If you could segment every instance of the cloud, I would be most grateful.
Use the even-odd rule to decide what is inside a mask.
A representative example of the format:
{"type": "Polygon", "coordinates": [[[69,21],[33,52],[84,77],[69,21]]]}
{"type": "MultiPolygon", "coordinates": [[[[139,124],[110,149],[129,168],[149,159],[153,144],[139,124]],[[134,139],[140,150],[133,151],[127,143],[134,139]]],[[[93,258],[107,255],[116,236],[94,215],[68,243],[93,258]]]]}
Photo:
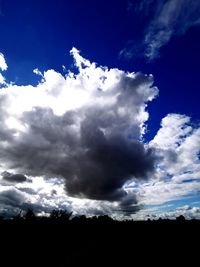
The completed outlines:
{"type": "Polygon", "coordinates": [[[191,27],[200,24],[200,5],[198,1],[192,0],[169,0],[167,1],[162,1],[161,0],[162,4],[157,5],[156,11],[154,17],[149,26],[145,37],[146,53],[146,57],[150,60],[152,60],[158,56],[160,48],[167,44],[174,35],[182,35],[191,27]]]}
{"type": "Polygon", "coordinates": [[[15,182],[18,183],[25,182],[27,180],[26,176],[25,176],[22,174],[14,174],[4,171],[6,172],[4,172],[1,174],[4,180],[15,183],[15,182]]]}
{"type": "Polygon", "coordinates": [[[153,100],[158,95],[158,89],[153,86],[153,76],[140,73],[131,73],[116,69],[99,66],[82,57],[77,49],[73,48],[71,52],[78,70],[77,74],[69,72],[64,76],[54,70],[48,70],[43,73],[36,69],[34,73],[42,78],[37,86],[19,86],[9,82],[0,91],[0,170],[2,174],[0,181],[0,189],[3,194],[1,201],[1,213],[24,210],[31,206],[36,213],[48,213],[55,208],[63,208],[74,212],[74,214],[96,215],[101,214],[109,214],[117,219],[134,214],[140,216],[141,210],[147,205],[160,204],[193,194],[198,194],[199,190],[200,166],[199,161],[200,141],[200,129],[190,122],[190,118],[185,115],[175,114],[169,114],[162,120],[160,129],[151,142],[144,144],[143,137],[145,133],[146,125],[149,115],[147,111],[148,102],[153,100]],[[9,198],[12,193],[13,197],[9,203],[9,198]]]}
{"type": "Polygon", "coordinates": [[[0,215],[7,217],[19,214],[21,212],[25,212],[29,209],[32,209],[35,213],[40,214],[48,214],[54,209],[63,209],[71,212],[71,201],[66,195],[64,191],[64,182],[60,180],[52,179],[46,180],[41,177],[37,177],[31,178],[30,176],[27,180],[22,183],[5,183],[4,180],[0,180],[0,215]]]}
{"type": "Polygon", "coordinates": [[[173,36],[179,36],[185,34],[189,28],[200,24],[200,5],[199,1],[191,0],[163,0],[159,1],[155,0],[149,1],[144,0],[135,5],[135,13],[145,17],[149,16],[148,17],[148,21],[146,24],[144,32],[144,38],[139,45],[133,44],[129,47],[124,48],[120,53],[120,55],[130,59],[130,58],[135,56],[135,53],[137,56],[138,45],[141,51],[143,50],[144,56],[150,61],[160,56],[160,49],[164,46],[170,41],[173,36]]]}
{"type": "Polygon", "coordinates": [[[3,83],[3,86],[6,82],[5,81],[5,77],[3,77],[3,76],[0,72],[0,85],[2,85],[3,83]]]}
{"type": "MultiPolygon", "coordinates": [[[[1,52],[0,54],[0,70],[3,71],[7,70],[8,66],[7,65],[3,54],[1,52]]],[[[6,85],[6,81],[4,76],[0,73],[0,86],[5,85],[6,85]]],[[[0,16],[1,14],[1,9],[0,11],[0,16]]]]}
{"type": "Polygon", "coordinates": [[[18,190],[14,188],[10,188],[9,190],[3,191],[1,192],[0,196],[0,200],[1,206],[6,205],[4,206],[20,207],[22,206],[24,199],[24,195],[18,190]]]}
{"type": "Polygon", "coordinates": [[[134,220],[147,220],[149,219],[154,220],[158,220],[159,218],[163,219],[167,219],[174,220],[180,216],[182,215],[183,216],[188,220],[195,219],[200,219],[200,207],[196,206],[192,206],[186,205],[175,208],[172,209],[172,207],[169,203],[168,205],[162,206],[162,208],[166,208],[169,210],[164,212],[159,210],[160,209],[156,207],[152,207],[141,210],[136,214],[131,216],[134,220]]]}
{"type": "Polygon", "coordinates": [[[200,162],[199,158],[200,146],[200,128],[191,123],[188,116],[177,114],[169,114],[164,118],[162,120],[161,127],[154,138],[149,144],[150,147],[154,147],[158,156],[162,159],[157,164],[156,172],[154,174],[154,179],[138,187],[137,191],[138,201],[143,205],[159,205],[169,201],[175,200],[192,195],[198,195],[200,191],[200,162]]]}
{"type": "Polygon", "coordinates": [[[22,212],[23,213],[29,209],[33,210],[35,214],[42,215],[48,215],[52,210],[57,209],[65,210],[69,212],[73,211],[73,215],[79,215],[92,216],[109,214],[111,216],[115,216],[116,219],[120,211],[119,206],[117,202],[103,201],[98,200],[82,199],[67,196],[65,189],[64,180],[56,178],[46,179],[42,177],[28,177],[28,180],[26,182],[15,184],[10,184],[6,183],[2,180],[0,180],[0,216],[11,217],[14,215],[17,215],[22,212]]]}
{"type": "MultiPolygon", "coordinates": [[[[127,195],[123,187],[126,182],[133,179],[140,180],[147,180],[154,171],[157,158],[153,148],[149,148],[142,143],[142,137],[145,131],[145,123],[149,117],[146,109],[147,103],[155,98],[158,92],[157,88],[152,86],[153,82],[152,75],[145,75],[141,73],[130,73],[117,69],[110,69],[99,66],[82,57],[77,49],[73,48],[71,52],[78,70],[78,75],[70,72],[65,77],[53,70],[47,70],[42,74],[38,69],[33,72],[41,77],[41,82],[35,87],[30,85],[20,86],[9,84],[0,91],[1,112],[0,119],[2,126],[0,132],[0,155],[1,169],[33,177],[43,176],[47,178],[55,177],[64,179],[66,191],[69,196],[99,200],[119,201],[123,202],[127,195]]],[[[133,204],[136,201],[133,196],[133,204]]]]}
{"type": "Polygon", "coordinates": [[[173,220],[182,215],[183,216],[187,219],[189,220],[194,219],[200,219],[200,207],[191,207],[188,205],[184,205],[186,206],[179,207],[172,211],[165,212],[160,214],[159,217],[163,219],[169,219],[173,220]]]}
{"type": "Polygon", "coordinates": [[[0,70],[4,71],[7,70],[8,66],[7,65],[3,54],[1,52],[0,54],[0,70]]]}
{"type": "Polygon", "coordinates": [[[151,144],[153,144],[160,148],[164,149],[177,148],[184,139],[193,130],[191,126],[189,125],[190,119],[188,116],[179,114],[169,114],[161,120],[161,127],[154,138],[151,142],[151,144]]]}
{"type": "Polygon", "coordinates": [[[153,183],[153,182],[140,187],[137,191],[137,197],[139,204],[144,205],[160,205],[170,201],[181,199],[193,195],[198,195],[200,190],[200,182],[196,181],[188,183],[177,183],[172,180],[167,182],[165,181],[158,181],[153,183]]]}
{"type": "Polygon", "coordinates": [[[196,173],[200,171],[200,163],[199,159],[200,145],[200,128],[191,124],[190,119],[188,116],[176,114],[169,114],[162,120],[161,124],[161,128],[158,132],[154,138],[150,143],[150,146],[156,147],[157,151],[159,151],[160,155],[163,159],[163,161],[160,167],[168,172],[169,174],[175,176],[172,178],[177,180],[177,176],[188,177],[191,179],[191,174],[195,176],[196,173]]]}

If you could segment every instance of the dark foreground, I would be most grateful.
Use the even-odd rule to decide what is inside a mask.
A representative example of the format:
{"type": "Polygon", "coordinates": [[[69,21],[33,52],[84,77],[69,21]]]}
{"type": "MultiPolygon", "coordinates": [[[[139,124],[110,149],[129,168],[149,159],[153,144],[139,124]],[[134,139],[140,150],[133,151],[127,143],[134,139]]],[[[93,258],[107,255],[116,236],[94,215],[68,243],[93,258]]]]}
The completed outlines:
{"type": "Polygon", "coordinates": [[[199,266],[194,262],[199,259],[200,225],[200,221],[187,221],[183,220],[171,221],[128,222],[115,222],[106,218],[98,220],[90,220],[84,219],[69,221],[71,220],[47,219],[42,220],[34,219],[4,221],[0,220],[0,236],[1,240],[0,259],[0,266],[54,266],[58,267],[75,266],[142,266],[146,265],[169,266],[174,266],[174,260],[184,262],[185,266],[199,266]]]}

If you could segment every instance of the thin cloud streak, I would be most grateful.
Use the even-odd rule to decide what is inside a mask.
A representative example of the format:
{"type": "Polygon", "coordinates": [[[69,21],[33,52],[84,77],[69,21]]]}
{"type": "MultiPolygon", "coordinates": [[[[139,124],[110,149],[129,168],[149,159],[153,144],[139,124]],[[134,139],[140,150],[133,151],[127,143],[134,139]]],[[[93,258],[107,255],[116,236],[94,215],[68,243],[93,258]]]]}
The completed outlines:
{"type": "Polygon", "coordinates": [[[193,0],[163,0],[159,1],[155,0],[149,1],[144,0],[137,4],[134,9],[137,15],[146,16],[150,17],[147,22],[145,27],[143,40],[137,41],[137,43],[133,41],[130,44],[130,45],[122,49],[119,54],[120,57],[124,57],[130,59],[138,56],[138,51],[141,56],[146,57],[147,61],[152,61],[160,56],[160,51],[164,46],[168,44],[173,37],[184,35],[191,27],[200,25],[200,5],[199,1],[193,0]]]}

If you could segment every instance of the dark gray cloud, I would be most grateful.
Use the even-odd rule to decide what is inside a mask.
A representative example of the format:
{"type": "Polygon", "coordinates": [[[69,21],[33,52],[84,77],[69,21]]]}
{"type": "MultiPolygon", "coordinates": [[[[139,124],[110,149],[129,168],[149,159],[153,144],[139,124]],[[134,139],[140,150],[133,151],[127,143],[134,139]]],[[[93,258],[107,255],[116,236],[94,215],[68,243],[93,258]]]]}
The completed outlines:
{"type": "Polygon", "coordinates": [[[14,188],[12,188],[6,191],[1,192],[0,196],[0,200],[1,206],[11,206],[16,208],[17,207],[21,207],[24,202],[24,195],[18,190],[14,188]]]}
{"type": "Polygon", "coordinates": [[[1,174],[3,179],[10,182],[15,183],[21,183],[27,181],[27,179],[25,175],[21,174],[13,174],[6,171],[1,174]]]}
{"type": "MultiPolygon", "coordinates": [[[[65,179],[67,192],[73,196],[105,200],[118,200],[125,196],[126,194],[122,187],[124,183],[133,178],[142,179],[147,179],[150,174],[154,171],[154,167],[156,160],[156,156],[153,149],[148,149],[140,142],[136,140],[128,139],[118,133],[120,124],[114,121],[118,118],[109,119],[107,113],[103,114],[98,110],[94,109],[86,112],[86,116],[81,125],[80,136],[78,140],[68,128],[72,122],[69,118],[74,115],[70,113],[67,119],[68,112],[62,117],[58,117],[50,110],[38,108],[33,111],[24,114],[25,121],[29,121],[29,131],[22,135],[20,140],[5,151],[5,159],[9,164],[9,168],[15,168],[29,175],[36,176],[42,175],[48,177],[61,177],[65,179]],[[113,123],[116,130],[107,137],[103,132],[102,127],[106,127],[106,123],[110,128],[113,123]]],[[[26,177],[20,174],[12,175],[6,172],[3,178],[10,181],[20,182],[25,181],[26,177]]]]}
{"type": "Polygon", "coordinates": [[[86,134],[84,142],[84,145],[87,152],[78,156],[77,167],[72,169],[73,171],[71,175],[66,174],[65,177],[69,176],[66,180],[66,187],[69,193],[79,196],[82,194],[87,197],[94,199],[101,199],[116,200],[124,197],[126,194],[122,187],[125,183],[134,176],[139,179],[147,179],[149,173],[153,172],[154,168],[155,158],[153,151],[146,151],[141,143],[137,142],[127,142],[120,136],[114,136],[107,139],[104,136],[98,129],[96,129],[97,133],[93,136],[87,135],[87,132],[82,134],[86,134]]]}
{"type": "Polygon", "coordinates": [[[133,214],[137,213],[141,208],[142,210],[142,205],[138,204],[138,200],[136,196],[135,192],[128,192],[125,197],[124,197],[120,203],[119,207],[118,212],[123,214],[126,215],[133,214]]]}

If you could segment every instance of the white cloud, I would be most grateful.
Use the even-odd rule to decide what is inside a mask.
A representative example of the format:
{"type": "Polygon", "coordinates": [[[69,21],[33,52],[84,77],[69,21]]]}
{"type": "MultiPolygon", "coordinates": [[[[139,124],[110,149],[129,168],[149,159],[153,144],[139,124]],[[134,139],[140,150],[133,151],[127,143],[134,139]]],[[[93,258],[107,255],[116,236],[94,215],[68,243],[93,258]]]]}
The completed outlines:
{"type": "Polygon", "coordinates": [[[1,52],[0,54],[0,69],[3,71],[7,70],[8,67],[5,60],[4,56],[1,52]]]}
{"type": "Polygon", "coordinates": [[[185,217],[185,219],[189,220],[194,219],[200,219],[200,207],[192,207],[188,205],[181,206],[176,208],[172,208],[172,207],[169,203],[169,205],[162,206],[162,208],[168,208],[168,211],[164,212],[160,211],[158,207],[144,208],[146,209],[140,210],[137,214],[130,216],[135,220],[145,220],[149,219],[154,220],[158,220],[159,218],[164,219],[168,219],[173,220],[177,219],[181,215],[185,217]]]}
{"type": "Polygon", "coordinates": [[[174,114],[169,114],[161,120],[161,127],[154,138],[150,143],[151,144],[158,147],[158,148],[165,149],[176,149],[183,140],[183,138],[187,136],[192,130],[192,127],[187,124],[190,122],[190,118],[184,115],[174,114]]]}
{"type": "Polygon", "coordinates": [[[26,182],[14,184],[11,184],[0,179],[0,214],[4,214],[8,216],[19,214],[20,211],[25,211],[29,208],[33,209],[34,212],[40,214],[48,214],[54,209],[63,209],[71,211],[71,203],[70,199],[66,196],[64,188],[64,182],[60,180],[56,179],[45,180],[44,178],[40,177],[36,177],[34,178],[30,177],[26,182]]]}
{"type": "Polygon", "coordinates": [[[149,205],[158,204],[162,204],[168,201],[175,200],[186,197],[193,194],[198,194],[200,190],[200,162],[199,158],[200,146],[200,128],[195,128],[190,122],[190,118],[184,115],[174,114],[170,114],[162,119],[160,130],[157,133],[153,140],[149,143],[150,147],[154,147],[161,159],[157,166],[157,169],[151,182],[144,184],[137,189],[139,203],[149,205]]]}
{"type": "Polygon", "coordinates": [[[144,205],[160,205],[173,200],[177,200],[188,196],[189,195],[195,195],[199,194],[200,188],[200,183],[196,181],[191,183],[180,183],[174,182],[173,180],[171,181],[167,181],[169,182],[163,181],[154,182],[141,186],[137,191],[137,195],[139,203],[139,204],[144,205]]]}
{"type": "Polygon", "coordinates": [[[5,84],[5,77],[3,77],[3,76],[0,72],[0,85],[4,84],[3,85],[5,84]]]}
{"type": "MultiPolygon", "coordinates": [[[[0,54],[0,70],[4,71],[7,70],[8,66],[7,65],[3,54],[1,52],[0,54]]],[[[0,85],[5,85],[6,83],[5,78],[0,72],[0,85]]]]}
{"type": "Polygon", "coordinates": [[[173,220],[182,215],[183,216],[187,219],[189,220],[194,219],[200,219],[200,207],[191,207],[188,205],[184,205],[186,206],[179,207],[172,211],[165,212],[160,214],[159,217],[165,219],[169,219],[173,220]]]}
{"type": "Polygon", "coordinates": [[[190,122],[190,118],[184,115],[174,114],[169,114],[162,120],[160,129],[154,138],[149,145],[154,147],[159,151],[159,155],[163,158],[162,162],[160,165],[161,169],[173,176],[173,180],[180,181],[184,178],[187,180],[192,178],[196,179],[199,178],[200,164],[199,156],[200,148],[200,128],[193,128],[190,122]]]}

